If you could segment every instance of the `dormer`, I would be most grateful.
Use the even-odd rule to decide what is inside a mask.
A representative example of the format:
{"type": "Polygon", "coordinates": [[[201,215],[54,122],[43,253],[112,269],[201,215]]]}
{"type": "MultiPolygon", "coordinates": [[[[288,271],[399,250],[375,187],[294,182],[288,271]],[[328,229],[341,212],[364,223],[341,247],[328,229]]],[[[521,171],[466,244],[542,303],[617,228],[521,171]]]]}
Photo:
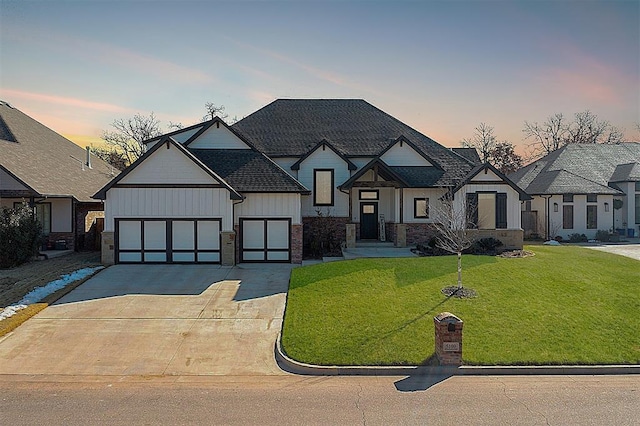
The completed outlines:
{"type": "Polygon", "coordinates": [[[436,163],[421,152],[416,146],[403,136],[401,136],[396,139],[391,141],[389,145],[378,157],[384,161],[384,163],[390,166],[409,166],[426,167],[430,166],[435,167],[439,167],[436,163]]]}

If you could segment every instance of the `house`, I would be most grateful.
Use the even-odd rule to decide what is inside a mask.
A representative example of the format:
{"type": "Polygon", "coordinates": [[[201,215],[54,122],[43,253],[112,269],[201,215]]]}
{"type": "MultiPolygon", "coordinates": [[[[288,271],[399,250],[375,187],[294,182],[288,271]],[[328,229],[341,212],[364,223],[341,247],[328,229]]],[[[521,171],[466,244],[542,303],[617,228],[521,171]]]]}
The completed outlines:
{"type": "Polygon", "coordinates": [[[0,101],[0,207],[14,207],[17,203],[28,202],[34,207],[37,217],[42,225],[47,247],[84,249],[94,249],[100,247],[95,241],[99,236],[100,229],[96,230],[96,218],[103,217],[103,203],[92,198],[93,194],[113,178],[115,174],[110,166],[69,140],[63,137],[5,102],[0,101]]]}
{"type": "Polygon", "coordinates": [[[301,262],[304,248],[313,244],[313,234],[329,232],[350,247],[360,240],[393,242],[398,247],[426,241],[432,236],[442,198],[450,194],[459,207],[471,202],[478,206],[477,235],[499,237],[507,246],[521,247],[520,202],[529,197],[493,166],[478,164],[441,145],[363,100],[351,99],[279,99],[230,126],[218,118],[167,134],[147,142],[148,151],[120,175],[94,195],[105,202],[104,262],[219,262],[225,264],[240,262],[301,262]]]}
{"type": "Polygon", "coordinates": [[[551,239],[557,236],[567,239],[572,233],[584,234],[590,239],[594,238],[598,230],[615,231],[631,237],[639,236],[640,214],[640,143],[623,143],[614,145],[596,144],[570,144],[522,168],[508,177],[532,196],[532,200],[523,204],[523,226],[527,234],[539,234],[551,239]]]}

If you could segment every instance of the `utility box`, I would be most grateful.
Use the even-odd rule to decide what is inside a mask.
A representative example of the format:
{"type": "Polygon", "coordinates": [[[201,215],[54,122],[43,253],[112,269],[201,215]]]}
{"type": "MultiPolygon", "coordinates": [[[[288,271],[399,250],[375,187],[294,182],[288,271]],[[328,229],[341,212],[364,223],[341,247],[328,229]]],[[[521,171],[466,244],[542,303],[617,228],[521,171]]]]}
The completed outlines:
{"type": "Polygon", "coordinates": [[[443,312],[434,317],[435,335],[435,352],[440,365],[457,366],[462,365],[462,338],[463,322],[461,319],[449,312],[443,312]]]}

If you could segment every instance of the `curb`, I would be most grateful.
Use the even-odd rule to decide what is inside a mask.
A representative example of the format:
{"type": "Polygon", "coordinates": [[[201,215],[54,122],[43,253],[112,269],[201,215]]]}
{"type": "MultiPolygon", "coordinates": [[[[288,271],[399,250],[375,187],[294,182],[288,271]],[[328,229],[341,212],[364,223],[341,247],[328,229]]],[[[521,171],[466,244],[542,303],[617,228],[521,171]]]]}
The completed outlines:
{"type": "Polygon", "coordinates": [[[640,365],[569,365],[547,366],[417,366],[320,366],[299,362],[288,357],[281,348],[281,333],[279,333],[275,345],[275,356],[277,364],[283,371],[300,375],[323,376],[408,376],[419,375],[442,376],[492,376],[515,375],[619,375],[640,374],[640,365]]]}

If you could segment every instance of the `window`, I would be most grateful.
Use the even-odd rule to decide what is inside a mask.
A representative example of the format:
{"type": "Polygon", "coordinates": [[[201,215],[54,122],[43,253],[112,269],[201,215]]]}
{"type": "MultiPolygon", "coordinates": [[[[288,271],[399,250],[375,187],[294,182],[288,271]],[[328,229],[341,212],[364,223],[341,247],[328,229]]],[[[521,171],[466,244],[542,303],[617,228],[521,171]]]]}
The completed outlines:
{"type": "MultiPolygon", "coordinates": [[[[39,203],[35,205],[36,212],[35,217],[42,227],[43,235],[49,235],[51,231],[51,203],[39,203]]],[[[14,209],[20,207],[23,203],[17,202],[13,204],[14,209]]]]}
{"type": "Polygon", "coordinates": [[[573,229],[573,205],[564,205],[563,208],[563,229],[573,229]]]}
{"type": "Polygon", "coordinates": [[[496,193],[478,193],[478,229],[496,229],[496,193]]]}
{"type": "Polygon", "coordinates": [[[532,202],[530,201],[525,201],[525,211],[530,212],[532,209],[532,202]]]}
{"type": "Polygon", "coordinates": [[[314,205],[322,205],[329,206],[334,204],[333,192],[334,184],[334,173],[333,169],[314,169],[314,205]]]}
{"type": "Polygon", "coordinates": [[[379,198],[379,191],[377,190],[360,190],[359,194],[359,198],[362,200],[378,200],[379,198]]]}
{"type": "Polygon", "coordinates": [[[573,201],[574,194],[563,194],[563,202],[568,203],[574,202],[573,201]]]}
{"type": "Polygon", "coordinates": [[[429,218],[429,198],[414,198],[414,218],[429,218]]]}
{"type": "Polygon", "coordinates": [[[597,194],[588,194],[587,197],[587,202],[590,203],[596,203],[597,201],[597,194]]]}
{"type": "Polygon", "coordinates": [[[597,205],[588,205],[587,208],[587,229],[597,229],[597,205]]]}
{"type": "Polygon", "coordinates": [[[640,181],[636,181],[635,184],[635,190],[636,192],[640,192],[640,181]]]}

